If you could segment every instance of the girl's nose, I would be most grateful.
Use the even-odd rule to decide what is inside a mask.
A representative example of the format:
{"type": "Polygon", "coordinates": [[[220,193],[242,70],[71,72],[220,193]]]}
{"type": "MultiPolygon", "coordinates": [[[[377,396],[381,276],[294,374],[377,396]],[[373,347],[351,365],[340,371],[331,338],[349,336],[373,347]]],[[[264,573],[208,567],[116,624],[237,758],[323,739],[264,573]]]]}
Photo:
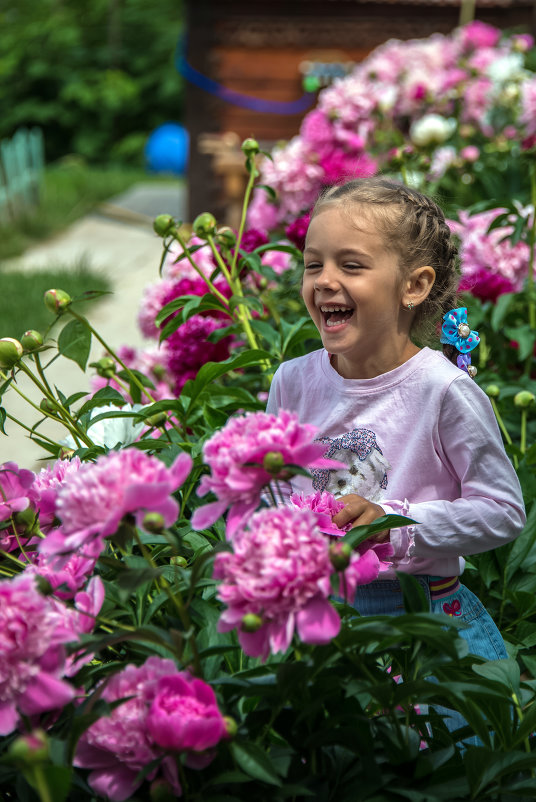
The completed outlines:
{"type": "Polygon", "coordinates": [[[328,264],[325,264],[315,278],[314,285],[314,289],[327,289],[338,288],[338,281],[336,269],[328,264]]]}

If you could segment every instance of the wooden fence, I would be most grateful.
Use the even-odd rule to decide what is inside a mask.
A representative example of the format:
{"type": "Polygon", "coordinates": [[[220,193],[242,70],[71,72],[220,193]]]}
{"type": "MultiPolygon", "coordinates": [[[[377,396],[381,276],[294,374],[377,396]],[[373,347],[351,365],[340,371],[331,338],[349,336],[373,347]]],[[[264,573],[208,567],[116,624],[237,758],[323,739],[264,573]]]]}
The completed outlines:
{"type": "Polygon", "coordinates": [[[28,213],[38,204],[44,167],[44,144],[42,131],[38,128],[27,129],[23,128],[17,130],[11,139],[5,139],[0,142],[0,221],[5,223],[28,213]]]}

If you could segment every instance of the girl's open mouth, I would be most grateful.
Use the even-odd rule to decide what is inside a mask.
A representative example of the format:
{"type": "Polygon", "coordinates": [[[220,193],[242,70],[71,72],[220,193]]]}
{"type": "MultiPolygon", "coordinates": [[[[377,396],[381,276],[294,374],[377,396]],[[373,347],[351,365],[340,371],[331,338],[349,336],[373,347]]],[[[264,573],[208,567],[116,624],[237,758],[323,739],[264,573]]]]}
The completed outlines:
{"type": "Polygon", "coordinates": [[[355,311],[351,308],[346,306],[329,306],[321,305],[320,307],[324,320],[325,327],[335,327],[347,323],[355,311]]]}

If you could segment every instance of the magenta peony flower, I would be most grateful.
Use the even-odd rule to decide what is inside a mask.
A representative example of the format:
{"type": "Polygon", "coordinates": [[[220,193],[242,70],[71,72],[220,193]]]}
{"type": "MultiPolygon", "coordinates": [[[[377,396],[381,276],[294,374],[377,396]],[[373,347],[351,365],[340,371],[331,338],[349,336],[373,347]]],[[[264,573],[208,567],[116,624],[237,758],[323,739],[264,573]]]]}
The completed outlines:
{"type": "Polygon", "coordinates": [[[261,510],[250,518],[248,530],[240,529],[232,540],[234,553],[224,552],[217,554],[214,567],[214,578],[222,580],[217,595],[227,607],[220,618],[217,630],[225,632],[238,627],[238,637],[244,651],[251,656],[260,656],[264,661],[269,653],[284,652],[288,647],[296,629],[301,640],[308,643],[325,644],[338,634],[340,627],[339,616],[328,600],[331,590],[330,577],[333,570],[329,557],[329,541],[318,529],[316,515],[310,510],[281,507],[261,510]],[[255,631],[246,631],[242,626],[246,615],[258,616],[260,627],[255,631]]]}
{"type": "Polygon", "coordinates": [[[177,674],[160,679],[157,692],[152,702],[147,718],[147,729],[154,742],[164,749],[176,752],[192,751],[203,752],[215,746],[227,733],[223,717],[219,710],[213,689],[200,679],[191,678],[187,673],[177,674]]]}
{"type": "Polygon", "coordinates": [[[251,252],[260,246],[268,243],[268,238],[263,231],[254,228],[250,228],[243,232],[240,245],[240,249],[246,252],[251,252]]]}
{"type": "Polygon", "coordinates": [[[345,506],[344,501],[337,499],[330,493],[326,491],[322,492],[318,491],[314,493],[307,495],[295,493],[291,494],[290,501],[294,507],[311,509],[317,516],[317,525],[321,531],[325,534],[339,537],[344,536],[351,525],[349,524],[345,529],[341,529],[333,523],[332,518],[345,506]]]}
{"type": "Polygon", "coordinates": [[[305,247],[305,240],[310,220],[310,214],[308,213],[294,220],[285,230],[286,237],[301,250],[303,251],[305,247]]]}
{"type": "MultiPolygon", "coordinates": [[[[78,743],[73,765],[91,770],[87,780],[95,793],[114,802],[121,802],[130,798],[143,782],[138,776],[140,771],[163,754],[148,731],[147,722],[148,711],[159,690],[159,683],[162,679],[177,675],[177,669],[172,660],[150,656],[142,667],[128,666],[107,681],[101,698],[110,703],[123,699],[128,699],[112,710],[109,716],[98,719],[82,735],[78,743]]],[[[148,773],[147,778],[151,781],[160,770],[178,797],[182,792],[178,778],[176,763],[172,757],[164,757],[159,766],[148,773]]]]}
{"type": "Polygon", "coordinates": [[[66,626],[64,616],[54,607],[56,603],[42,596],[38,591],[34,577],[23,573],[12,579],[0,581],[0,735],[7,735],[15,729],[20,714],[30,716],[61,708],[75,697],[75,689],[62,679],[66,668],[65,644],[78,638],[70,626],[66,626]]]}
{"type": "Polygon", "coordinates": [[[187,380],[194,379],[201,367],[208,362],[218,362],[227,359],[233,339],[229,336],[224,337],[217,342],[212,342],[207,339],[210,334],[226,325],[223,321],[217,320],[213,317],[206,317],[199,315],[193,315],[166,339],[166,367],[174,382],[173,390],[175,395],[179,395],[187,380]]]}
{"type": "Polygon", "coordinates": [[[341,575],[339,586],[339,594],[350,603],[354,600],[357,585],[368,584],[377,579],[378,575],[392,567],[392,563],[389,558],[394,554],[394,549],[390,542],[382,543],[373,543],[366,541],[358,546],[356,552],[352,553],[349,565],[341,575]]]}
{"type": "Polygon", "coordinates": [[[77,553],[72,554],[67,561],[39,552],[28,552],[28,556],[32,561],[25,570],[26,573],[42,576],[48,581],[56,598],[64,600],[71,599],[84,586],[94,570],[97,561],[96,557],[89,559],[77,553]]]}
{"type": "Polygon", "coordinates": [[[316,428],[308,424],[301,424],[296,414],[281,409],[278,416],[262,412],[253,413],[231,418],[227,424],[207,441],[203,448],[204,460],[211,470],[211,474],[202,477],[198,492],[201,497],[210,491],[216,495],[218,500],[196,510],[192,519],[192,526],[196,529],[202,529],[211,525],[228,507],[227,534],[230,538],[243,519],[258,507],[261,490],[276,476],[284,480],[283,465],[333,469],[340,467],[340,463],[321,457],[326,447],[313,441],[316,428]],[[279,463],[279,470],[263,462],[271,456],[279,463]]]}
{"type": "Polygon", "coordinates": [[[99,457],[96,463],[85,463],[77,472],[70,475],[59,490],[56,505],[56,512],[62,523],[61,529],[41,542],[40,551],[49,555],[64,554],[83,549],[83,556],[89,558],[98,556],[103,546],[103,538],[115,534],[124,515],[134,515],[137,525],[141,526],[145,512],[157,512],[163,515],[165,526],[169,526],[176,520],[179,510],[178,504],[171,496],[183,483],[191,469],[192,459],[182,452],[168,469],[158,458],[135,449],[128,448],[99,457]]]}
{"type": "Polygon", "coordinates": [[[503,276],[494,273],[484,268],[483,267],[470,275],[462,276],[458,288],[458,292],[468,292],[484,301],[488,300],[495,304],[499,296],[503,294],[515,291],[515,286],[511,280],[503,276]]]}

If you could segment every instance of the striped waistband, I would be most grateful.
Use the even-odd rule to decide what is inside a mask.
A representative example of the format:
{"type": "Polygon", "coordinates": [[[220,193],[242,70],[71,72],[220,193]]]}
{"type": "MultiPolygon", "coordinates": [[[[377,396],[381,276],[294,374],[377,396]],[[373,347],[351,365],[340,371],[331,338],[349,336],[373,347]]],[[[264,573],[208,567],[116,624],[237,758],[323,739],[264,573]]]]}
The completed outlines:
{"type": "Polygon", "coordinates": [[[430,578],[429,582],[430,596],[433,601],[450,595],[458,590],[460,584],[458,575],[451,577],[438,577],[430,578]]]}

